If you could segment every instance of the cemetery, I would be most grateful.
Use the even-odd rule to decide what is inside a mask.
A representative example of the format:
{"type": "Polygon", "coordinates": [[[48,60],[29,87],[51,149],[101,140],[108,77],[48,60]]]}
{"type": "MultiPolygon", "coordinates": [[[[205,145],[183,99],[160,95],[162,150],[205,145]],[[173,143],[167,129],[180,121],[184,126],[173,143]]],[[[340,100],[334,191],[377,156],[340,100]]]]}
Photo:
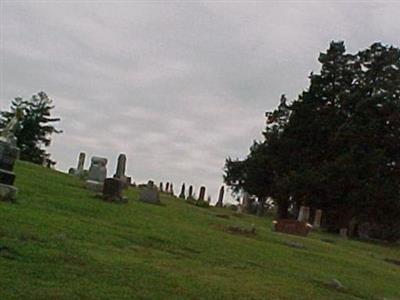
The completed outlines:
{"type": "Polygon", "coordinates": [[[400,50],[398,41],[400,6],[389,1],[380,3],[327,1],[280,1],[231,2],[195,1],[190,2],[82,1],[21,1],[1,1],[0,150],[0,300],[147,299],[300,299],[337,299],[400,300],[400,50]]]}

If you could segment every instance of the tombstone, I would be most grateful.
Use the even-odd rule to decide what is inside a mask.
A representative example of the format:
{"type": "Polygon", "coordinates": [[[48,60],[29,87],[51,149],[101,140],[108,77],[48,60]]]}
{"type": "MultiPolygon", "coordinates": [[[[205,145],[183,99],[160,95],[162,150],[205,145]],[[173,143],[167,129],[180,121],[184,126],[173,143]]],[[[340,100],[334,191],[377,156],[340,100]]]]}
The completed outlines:
{"type": "Polygon", "coordinates": [[[221,186],[219,193],[218,201],[217,202],[215,206],[218,207],[223,207],[224,190],[224,186],[221,186]]]}
{"type": "Polygon", "coordinates": [[[211,196],[209,195],[208,194],[207,201],[210,205],[211,200],[211,196]]]}
{"type": "Polygon", "coordinates": [[[107,175],[107,171],[106,167],[107,163],[107,159],[106,158],[96,157],[92,157],[91,161],[91,165],[89,169],[88,175],[88,179],[86,182],[86,187],[90,190],[91,190],[95,192],[102,192],[103,190],[103,184],[105,179],[107,175]]]}
{"type": "Polygon", "coordinates": [[[159,192],[158,191],[154,185],[153,181],[149,181],[146,186],[140,188],[139,200],[143,202],[155,204],[159,204],[160,202],[159,192]]]}
{"type": "Polygon", "coordinates": [[[118,157],[116,171],[113,177],[118,179],[122,181],[124,189],[127,188],[128,188],[129,184],[128,182],[128,178],[125,174],[126,170],[126,155],[124,154],[120,154],[118,157]]]}
{"type": "Polygon", "coordinates": [[[341,228],[340,231],[340,237],[344,239],[347,239],[348,237],[348,229],[346,228],[341,228]]]}
{"type": "Polygon", "coordinates": [[[250,204],[250,197],[249,193],[245,192],[244,191],[242,202],[242,210],[247,212],[249,210],[250,204]]]}
{"type": "Polygon", "coordinates": [[[81,152],[79,155],[77,170],[78,173],[82,173],[84,169],[84,166],[86,155],[84,152],[81,152]]]}
{"type": "Polygon", "coordinates": [[[317,229],[320,228],[321,223],[322,211],[321,209],[317,209],[315,213],[314,221],[313,224],[313,228],[317,229]]]}
{"type": "Polygon", "coordinates": [[[275,229],[275,231],[284,233],[289,234],[304,236],[308,235],[312,227],[311,225],[305,222],[301,222],[297,220],[289,219],[280,219],[278,220],[273,222],[275,229]]]}
{"type": "Polygon", "coordinates": [[[167,181],[166,186],[165,192],[168,193],[169,191],[169,181],[168,183],[167,181]]]}
{"type": "Polygon", "coordinates": [[[159,185],[159,191],[162,192],[163,192],[163,182],[160,182],[159,185]]]}
{"type": "Polygon", "coordinates": [[[188,195],[187,199],[192,199],[193,197],[193,187],[194,186],[190,185],[188,191],[188,195]]]}
{"type": "Polygon", "coordinates": [[[301,206],[300,209],[299,213],[298,218],[297,220],[301,222],[305,222],[307,223],[309,219],[310,211],[309,207],[305,206],[301,206]]]}
{"type": "Polygon", "coordinates": [[[126,164],[126,156],[125,154],[121,154],[118,156],[116,172],[114,176],[114,178],[117,178],[122,179],[124,176],[125,178],[126,164]]]}
{"type": "Polygon", "coordinates": [[[172,195],[174,195],[173,184],[172,182],[170,185],[170,189],[169,193],[172,195]]]}
{"type": "Polygon", "coordinates": [[[185,199],[186,198],[185,195],[185,183],[183,183],[181,189],[181,191],[179,195],[179,198],[185,199]]]}
{"type": "Polygon", "coordinates": [[[22,111],[18,110],[17,109],[15,117],[0,131],[0,201],[9,201],[13,202],[16,200],[17,192],[17,188],[13,186],[16,176],[13,170],[15,162],[19,156],[19,149],[16,144],[17,144],[17,139],[14,134],[19,121],[22,117],[22,111]]]}
{"type": "Polygon", "coordinates": [[[122,195],[122,191],[124,187],[125,183],[121,180],[117,178],[108,178],[104,180],[103,191],[103,199],[107,201],[118,202],[126,202],[126,197],[125,199],[122,195]]]}
{"type": "Polygon", "coordinates": [[[203,186],[200,188],[199,196],[198,200],[200,201],[204,201],[205,199],[206,188],[203,186]]]}

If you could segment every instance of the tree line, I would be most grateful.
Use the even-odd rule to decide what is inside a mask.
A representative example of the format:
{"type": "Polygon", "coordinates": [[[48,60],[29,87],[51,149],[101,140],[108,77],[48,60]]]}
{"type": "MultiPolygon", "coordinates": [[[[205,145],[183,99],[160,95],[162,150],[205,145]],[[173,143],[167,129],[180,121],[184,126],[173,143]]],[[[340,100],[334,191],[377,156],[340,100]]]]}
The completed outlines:
{"type": "Polygon", "coordinates": [[[368,223],[370,228],[370,234],[374,237],[392,240],[400,237],[400,49],[380,43],[375,43],[366,49],[354,54],[347,53],[343,42],[331,42],[327,51],[318,55],[321,68],[318,74],[311,73],[309,87],[290,103],[282,96],[280,104],[275,110],[266,113],[267,124],[263,134],[263,140],[254,142],[247,157],[243,160],[227,158],[225,164],[224,182],[237,194],[244,191],[258,197],[261,204],[267,199],[272,198],[277,209],[278,218],[292,218],[300,205],[307,205],[313,210],[321,208],[324,212],[324,228],[333,231],[353,225],[368,223]]]}

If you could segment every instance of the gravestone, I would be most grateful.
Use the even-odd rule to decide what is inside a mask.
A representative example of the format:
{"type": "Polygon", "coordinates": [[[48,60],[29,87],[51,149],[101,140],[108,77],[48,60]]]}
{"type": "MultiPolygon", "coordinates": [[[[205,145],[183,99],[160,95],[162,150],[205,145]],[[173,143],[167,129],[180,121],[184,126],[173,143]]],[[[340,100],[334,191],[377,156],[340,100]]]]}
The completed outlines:
{"type": "Polygon", "coordinates": [[[307,222],[309,221],[310,209],[309,207],[305,206],[301,206],[300,209],[299,213],[298,218],[297,220],[301,222],[307,222]]]}
{"type": "Polygon", "coordinates": [[[17,110],[14,118],[12,118],[5,128],[1,130],[0,135],[0,200],[5,201],[10,201],[12,202],[16,200],[17,192],[17,188],[13,186],[15,178],[15,174],[13,171],[14,165],[16,160],[19,156],[19,149],[17,146],[17,139],[14,134],[19,121],[22,117],[22,111],[17,110]]]}
{"type": "Polygon", "coordinates": [[[340,231],[340,237],[344,239],[347,239],[348,237],[348,229],[346,228],[341,228],[340,231]]]}
{"type": "Polygon", "coordinates": [[[280,219],[276,221],[274,221],[275,230],[278,232],[282,232],[283,233],[296,235],[307,236],[311,230],[312,226],[306,222],[301,222],[297,220],[291,219],[280,219]]]}
{"type": "Polygon", "coordinates": [[[181,189],[181,191],[179,195],[179,198],[185,199],[186,198],[185,195],[185,183],[183,183],[181,189]]]}
{"type": "Polygon", "coordinates": [[[122,196],[122,191],[124,187],[125,183],[119,179],[117,178],[108,178],[104,180],[103,191],[103,199],[107,201],[116,202],[127,202],[127,199],[122,196]]]}
{"type": "Polygon", "coordinates": [[[313,223],[313,227],[316,229],[320,228],[321,223],[322,211],[321,209],[317,209],[315,213],[314,221],[313,223]]]}
{"type": "Polygon", "coordinates": [[[105,179],[107,175],[107,171],[106,167],[107,163],[107,159],[106,158],[96,157],[92,157],[91,161],[91,165],[89,169],[88,175],[88,179],[86,182],[86,187],[90,190],[96,192],[102,192],[103,190],[103,184],[105,179]]]}
{"type": "Polygon", "coordinates": [[[163,182],[160,182],[159,185],[159,191],[162,192],[163,192],[163,182]]]}
{"type": "Polygon", "coordinates": [[[190,185],[188,191],[188,195],[187,199],[192,199],[193,197],[193,187],[194,186],[190,185]]]}
{"type": "Polygon", "coordinates": [[[211,196],[208,196],[207,199],[207,201],[210,205],[211,200],[211,196]]]}
{"type": "Polygon", "coordinates": [[[78,160],[78,164],[76,169],[72,168],[69,169],[69,174],[77,176],[81,176],[83,174],[84,170],[84,166],[86,155],[84,152],[81,152],[79,155],[78,160]]]}
{"type": "Polygon", "coordinates": [[[170,189],[169,193],[172,195],[174,195],[173,184],[174,183],[170,183],[170,189]]]}
{"type": "Polygon", "coordinates": [[[200,188],[199,196],[198,200],[200,201],[204,201],[205,199],[206,188],[203,186],[200,188]]]}
{"type": "Polygon", "coordinates": [[[250,197],[249,193],[245,192],[244,191],[242,202],[242,209],[244,212],[248,212],[249,211],[250,203],[250,197]]]}
{"type": "Polygon", "coordinates": [[[116,171],[113,177],[120,180],[123,184],[123,188],[127,188],[129,185],[128,178],[125,174],[126,170],[126,160],[127,162],[126,155],[124,154],[120,154],[118,157],[116,171]]]}
{"type": "Polygon", "coordinates": [[[149,181],[146,186],[140,188],[139,200],[143,202],[149,203],[156,204],[160,203],[160,200],[159,193],[157,189],[154,185],[154,183],[153,181],[149,181]]]}
{"type": "Polygon", "coordinates": [[[219,193],[218,201],[217,202],[215,206],[218,207],[223,207],[224,190],[224,186],[221,186],[219,193]]]}
{"type": "Polygon", "coordinates": [[[167,181],[166,186],[165,192],[168,193],[169,193],[169,181],[168,183],[167,181]]]}

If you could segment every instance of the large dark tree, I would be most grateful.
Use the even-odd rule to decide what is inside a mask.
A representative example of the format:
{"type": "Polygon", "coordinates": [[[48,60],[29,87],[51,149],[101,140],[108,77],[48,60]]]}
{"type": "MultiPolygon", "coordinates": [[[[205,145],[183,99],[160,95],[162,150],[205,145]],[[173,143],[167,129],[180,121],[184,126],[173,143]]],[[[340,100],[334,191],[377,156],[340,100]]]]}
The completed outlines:
{"type": "MultiPolygon", "coordinates": [[[[379,237],[391,239],[400,234],[400,158],[400,49],[376,43],[368,49],[355,54],[347,54],[343,42],[332,42],[327,52],[320,54],[321,73],[310,75],[310,86],[288,108],[290,115],[284,122],[278,123],[279,130],[266,129],[263,153],[268,164],[259,164],[257,173],[273,174],[273,180],[265,181],[264,189],[275,199],[280,217],[286,217],[288,206],[310,205],[312,209],[320,208],[324,210],[326,225],[331,230],[349,226],[350,222],[369,222],[375,228],[379,237]]],[[[252,160],[253,152],[250,152],[248,158],[236,164],[245,170],[252,160]]],[[[278,108],[275,112],[268,114],[269,120],[282,110],[278,108]]],[[[232,173],[227,162],[226,179],[232,173]]],[[[236,175],[241,173],[235,169],[236,175]]]]}
{"type": "Polygon", "coordinates": [[[51,110],[55,107],[52,105],[52,101],[45,92],[40,92],[36,95],[33,95],[28,101],[21,98],[15,98],[12,102],[10,111],[1,111],[0,127],[4,127],[15,115],[17,109],[21,110],[23,114],[22,119],[18,125],[15,134],[18,140],[17,144],[20,149],[20,159],[38,164],[43,164],[46,160],[50,161],[50,154],[46,152],[43,148],[49,146],[51,142],[51,135],[54,133],[61,133],[51,123],[60,121],[60,118],[51,118],[51,110]]]}

